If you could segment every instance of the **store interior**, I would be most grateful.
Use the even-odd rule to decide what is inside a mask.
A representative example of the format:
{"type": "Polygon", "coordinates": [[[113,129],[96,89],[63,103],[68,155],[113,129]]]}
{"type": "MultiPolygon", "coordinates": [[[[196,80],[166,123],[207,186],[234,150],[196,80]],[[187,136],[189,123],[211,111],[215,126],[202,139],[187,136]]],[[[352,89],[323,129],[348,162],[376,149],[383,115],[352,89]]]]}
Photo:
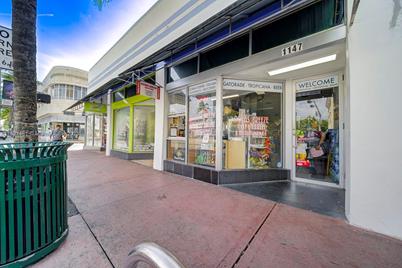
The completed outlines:
{"type": "Polygon", "coordinates": [[[263,92],[259,91],[251,92],[235,92],[228,90],[224,90],[224,134],[225,154],[224,158],[225,168],[287,168],[292,170],[292,179],[339,187],[343,187],[340,174],[341,164],[340,105],[342,95],[338,86],[298,92],[294,86],[297,81],[308,79],[334,73],[339,74],[345,70],[345,44],[336,44],[321,49],[285,58],[279,61],[264,64],[238,72],[225,74],[227,76],[237,79],[260,81],[281,82],[286,85],[282,93],[263,92]],[[266,120],[266,134],[255,138],[247,137],[235,137],[231,135],[234,124],[242,112],[245,117],[258,118],[259,122],[266,120]],[[306,63],[329,56],[334,57],[326,62],[310,66],[306,63]],[[278,71],[283,73],[271,75],[278,71]],[[282,98],[288,98],[284,102],[282,98]],[[230,155],[236,156],[231,159],[230,155]]]}

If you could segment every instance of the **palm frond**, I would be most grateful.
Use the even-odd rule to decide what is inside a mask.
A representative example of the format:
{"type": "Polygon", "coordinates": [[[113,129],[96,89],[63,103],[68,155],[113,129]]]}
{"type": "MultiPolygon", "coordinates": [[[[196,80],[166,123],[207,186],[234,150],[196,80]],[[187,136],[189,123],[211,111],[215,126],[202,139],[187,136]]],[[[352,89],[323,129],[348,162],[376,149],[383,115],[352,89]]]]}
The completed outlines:
{"type": "Polygon", "coordinates": [[[94,5],[96,5],[100,11],[102,10],[103,6],[109,3],[110,2],[112,1],[110,0],[93,0],[94,5]]]}

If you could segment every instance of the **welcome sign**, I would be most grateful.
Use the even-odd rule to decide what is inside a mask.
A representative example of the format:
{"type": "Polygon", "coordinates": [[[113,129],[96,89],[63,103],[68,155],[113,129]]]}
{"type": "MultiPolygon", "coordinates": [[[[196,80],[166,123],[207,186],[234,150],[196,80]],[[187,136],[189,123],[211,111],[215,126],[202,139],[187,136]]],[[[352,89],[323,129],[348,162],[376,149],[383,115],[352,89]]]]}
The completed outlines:
{"type": "Polygon", "coordinates": [[[306,80],[299,82],[296,83],[296,91],[301,92],[299,91],[316,90],[321,89],[330,88],[338,86],[338,76],[336,75],[332,75],[321,78],[309,80],[306,80]]]}
{"type": "Polygon", "coordinates": [[[11,29],[5,28],[7,27],[0,26],[0,69],[5,69],[12,70],[12,33],[11,29]]]}

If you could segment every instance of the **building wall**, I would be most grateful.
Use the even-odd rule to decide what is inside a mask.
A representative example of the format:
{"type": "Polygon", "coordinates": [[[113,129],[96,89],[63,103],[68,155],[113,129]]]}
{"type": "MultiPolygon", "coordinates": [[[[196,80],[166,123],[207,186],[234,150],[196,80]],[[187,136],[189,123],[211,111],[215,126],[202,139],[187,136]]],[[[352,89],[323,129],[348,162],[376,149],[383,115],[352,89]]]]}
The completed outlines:
{"type": "MultiPolygon", "coordinates": [[[[50,89],[52,85],[59,84],[65,84],[78,86],[87,88],[88,80],[88,72],[76,68],[63,66],[54,66],[51,70],[47,75],[43,81],[38,87],[38,91],[51,95],[52,93],[50,89]]],[[[75,103],[78,100],[68,99],[56,99],[52,97],[50,104],[44,104],[42,103],[38,104],[37,117],[40,124],[49,122],[50,121],[59,120],[57,121],[84,123],[85,121],[84,117],[82,116],[80,112],[75,115],[67,115],[63,114],[63,111],[75,103]]]]}
{"type": "Polygon", "coordinates": [[[88,72],[83,70],[71,67],[63,66],[54,66],[44,79],[42,83],[42,89],[44,90],[49,86],[52,84],[62,83],[70,84],[79,85],[87,87],[88,81],[88,72]]]}
{"type": "MultiPolygon", "coordinates": [[[[347,177],[349,181],[346,188],[348,206],[347,211],[348,219],[352,224],[402,239],[402,126],[401,122],[402,76],[402,11],[397,9],[397,1],[389,0],[384,1],[372,0],[361,1],[353,24],[349,29],[348,41],[349,101],[349,114],[348,135],[351,139],[348,145],[349,160],[347,164],[347,177]]],[[[348,10],[350,14],[353,1],[348,1],[348,10]]]]}
{"type": "Polygon", "coordinates": [[[50,104],[46,104],[42,103],[38,104],[38,108],[37,115],[38,119],[40,119],[47,116],[51,114],[56,114],[63,113],[63,110],[66,109],[72,105],[77,101],[75,100],[65,100],[51,99],[51,103],[50,104]]]}

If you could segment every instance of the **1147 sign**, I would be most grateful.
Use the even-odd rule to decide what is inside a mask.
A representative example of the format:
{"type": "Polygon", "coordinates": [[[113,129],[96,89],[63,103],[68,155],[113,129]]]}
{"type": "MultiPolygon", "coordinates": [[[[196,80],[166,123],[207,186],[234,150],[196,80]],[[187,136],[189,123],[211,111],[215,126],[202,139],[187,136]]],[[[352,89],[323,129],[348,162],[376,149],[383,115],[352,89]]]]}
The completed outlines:
{"type": "Polygon", "coordinates": [[[292,54],[299,52],[303,50],[303,44],[304,43],[300,42],[289,46],[282,49],[282,56],[284,56],[292,54]]]}

